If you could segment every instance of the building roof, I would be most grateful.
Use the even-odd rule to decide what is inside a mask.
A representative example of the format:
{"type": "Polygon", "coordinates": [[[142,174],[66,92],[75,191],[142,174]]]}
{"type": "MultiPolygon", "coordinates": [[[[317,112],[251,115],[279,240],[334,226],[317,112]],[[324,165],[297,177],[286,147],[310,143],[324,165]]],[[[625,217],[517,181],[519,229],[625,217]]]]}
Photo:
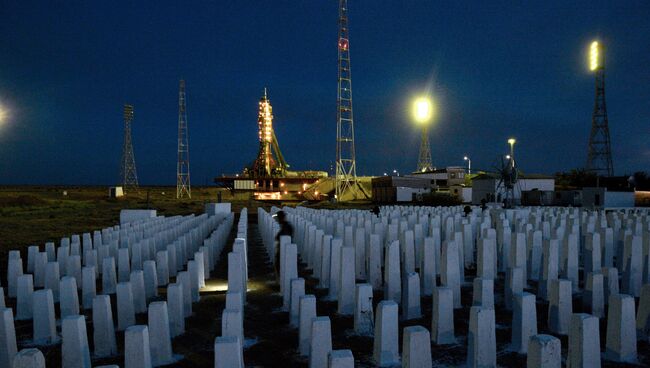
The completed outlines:
{"type": "MultiPolygon", "coordinates": [[[[530,179],[528,180],[543,179],[553,180],[556,179],[552,176],[541,174],[527,174],[519,173],[518,180],[521,180],[530,179]]],[[[495,173],[481,173],[471,178],[474,180],[479,180],[498,179],[501,177],[495,173]]]]}

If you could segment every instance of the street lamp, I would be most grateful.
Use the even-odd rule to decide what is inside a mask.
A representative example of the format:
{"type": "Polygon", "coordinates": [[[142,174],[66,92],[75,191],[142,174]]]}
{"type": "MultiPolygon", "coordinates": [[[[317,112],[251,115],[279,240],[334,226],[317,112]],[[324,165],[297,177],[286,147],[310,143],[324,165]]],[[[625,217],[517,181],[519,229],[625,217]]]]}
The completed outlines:
{"type": "Polygon", "coordinates": [[[514,158],[514,146],[516,142],[516,139],[514,138],[510,138],[509,140],[508,138],[508,143],[510,146],[510,156],[514,158]]]}
{"type": "Polygon", "coordinates": [[[468,161],[468,174],[471,174],[471,160],[468,156],[464,156],[463,160],[468,161]]]}

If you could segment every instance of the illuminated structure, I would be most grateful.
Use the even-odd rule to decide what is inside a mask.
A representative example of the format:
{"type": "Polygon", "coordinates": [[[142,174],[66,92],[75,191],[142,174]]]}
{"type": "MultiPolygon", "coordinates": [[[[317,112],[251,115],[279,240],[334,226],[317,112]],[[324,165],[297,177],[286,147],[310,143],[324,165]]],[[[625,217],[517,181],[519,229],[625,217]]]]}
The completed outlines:
{"type": "Polygon", "coordinates": [[[433,170],[429,140],[428,127],[433,114],[433,106],[431,102],[428,98],[422,97],[415,100],[413,107],[413,112],[415,120],[418,124],[422,126],[422,132],[417,169],[418,172],[425,172],[433,170]]]}
{"type": "MultiPolygon", "coordinates": [[[[253,197],[258,200],[283,201],[290,201],[305,200],[304,196],[314,184],[327,177],[327,173],[320,171],[291,171],[280,150],[273,126],[273,110],[266,89],[258,105],[258,132],[259,150],[255,160],[243,170],[242,174],[224,175],[215,178],[215,183],[219,186],[230,190],[232,195],[242,199],[253,197]]],[[[314,200],[328,197],[328,195],[313,189],[307,199],[314,200]]]]}
{"type": "Polygon", "coordinates": [[[191,199],[190,173],[189,160],[189,148],[188,131],[185,92],[185,81],[180,79],[179,86],[179,109],[178,132],[178,150],[177,173],[177,187],[176,196],[178,200],[186,196],[191,199]]]}
{"type": "Polygon", "coordinates": [[[350,192],[352,199],[357,191],[356,163],[355,158],[354,131],[352,103],[351,70],[349,44],[347,6],[347,0],[340,0],[339,5],[338,59],[338,83],[337,106],[337,133],[335,195],[338,201],[342,201],[346,192],[350,192]]]}
{"type": "Polygon", "coordinates": [[[272,107],[265,88],[263,97],[259,100],[258,115],[258,127],[259,149],[258,156],[252,167],[252,173],[255,177],[264,178],[275,177],[285,175],[288,166],[279,148],[279,145],[273,129],[273,120],[272,107]]]}
{"type": "Polygon", "coordinates": [[[124,138],[121,163],[121,168],[120,177],[123,188],[126,194],[131,189],[138,190],[138,182],[133,149],[131,132],[131,128],[134,115],[133,105],[128,105],[124,105],[124,138]]]}
{"type": "Polygon", "coordinates": [[[586,169],[599,175],[608,176],[613,176],[613,169],[608,121],[605,99],[605,78],[603,54],[602,46],[597,41],[593,41],[590,47],[590,70],[595,73],[595,99],[594,108],[592,116],[592,124],[589,142],[588,155],[586,169]]]}

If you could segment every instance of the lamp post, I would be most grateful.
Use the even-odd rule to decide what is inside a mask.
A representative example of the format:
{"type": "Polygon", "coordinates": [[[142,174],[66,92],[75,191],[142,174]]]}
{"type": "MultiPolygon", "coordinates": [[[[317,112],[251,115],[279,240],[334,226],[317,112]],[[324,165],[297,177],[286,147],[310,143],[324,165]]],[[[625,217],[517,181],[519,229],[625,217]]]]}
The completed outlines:
{"type": "Polygon", "coordinates": [[[468,161],[468,174],[471,174],[471,160],[468,156],[464,156],[463,160],[468,161]]]}

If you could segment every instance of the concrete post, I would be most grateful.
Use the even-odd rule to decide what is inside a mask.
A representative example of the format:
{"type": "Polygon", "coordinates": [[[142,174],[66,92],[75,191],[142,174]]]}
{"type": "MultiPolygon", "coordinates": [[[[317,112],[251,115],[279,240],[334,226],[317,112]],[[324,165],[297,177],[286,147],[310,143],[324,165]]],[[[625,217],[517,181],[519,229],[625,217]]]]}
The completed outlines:
{"type": "Polygon", "coordinates": [[[383,300],[377,306],[377,310],[375,324],[374,342],[373,353],[373,358],[376,364],[381,367],[386,367],[394,365],[399,362],[398,339],[398,304],[391,300],[383,300]]]}
{"type": "Polygon", "coordinates": [[[567,368],[582,368],[601,367],[600,348],[599,319],[588,314],[580,313],[576,313],[571,316],[571,324],[568,345],[567,368]]]}
{"type": "Polygon", "coordinates": [[[56,322],[53,298],[51,290],[47,289],[43,289],[34,292],[33,297],[34,308],[33,331],[33,340],[35,344],[40,345],[50,344],[56,342],[58,339],[56,331],[56,322]]]}
{"type": "Polygon", "coordinates": [[[85,322],[85,317],[81,315],[68,316],[62,319],[62,368],[91,368],[91,362],[85,322]]]}
{"type": "Polygon", "coordinates": [[[127,328],[125,332],[125,339],[124,368],[135,368],[152,367],[150,345],[148,327],[145,325],[135,325],[127,328]]]}
{"type": "Polygon", "coordinates": [[[430,337],[429,331],[425,328],[421,326],[412,326],[404,328],[402,349],[403,353],[402,362],[402,367],[432,367],[432,363],[430,337]]]}
{"type": "Polygon", "coordinates": [[[94,356],[101,358],[108,357],[117,354],[117,348],[110,297],[107,295],[98,295],[93,300],[93,328],[94,356]]]}

